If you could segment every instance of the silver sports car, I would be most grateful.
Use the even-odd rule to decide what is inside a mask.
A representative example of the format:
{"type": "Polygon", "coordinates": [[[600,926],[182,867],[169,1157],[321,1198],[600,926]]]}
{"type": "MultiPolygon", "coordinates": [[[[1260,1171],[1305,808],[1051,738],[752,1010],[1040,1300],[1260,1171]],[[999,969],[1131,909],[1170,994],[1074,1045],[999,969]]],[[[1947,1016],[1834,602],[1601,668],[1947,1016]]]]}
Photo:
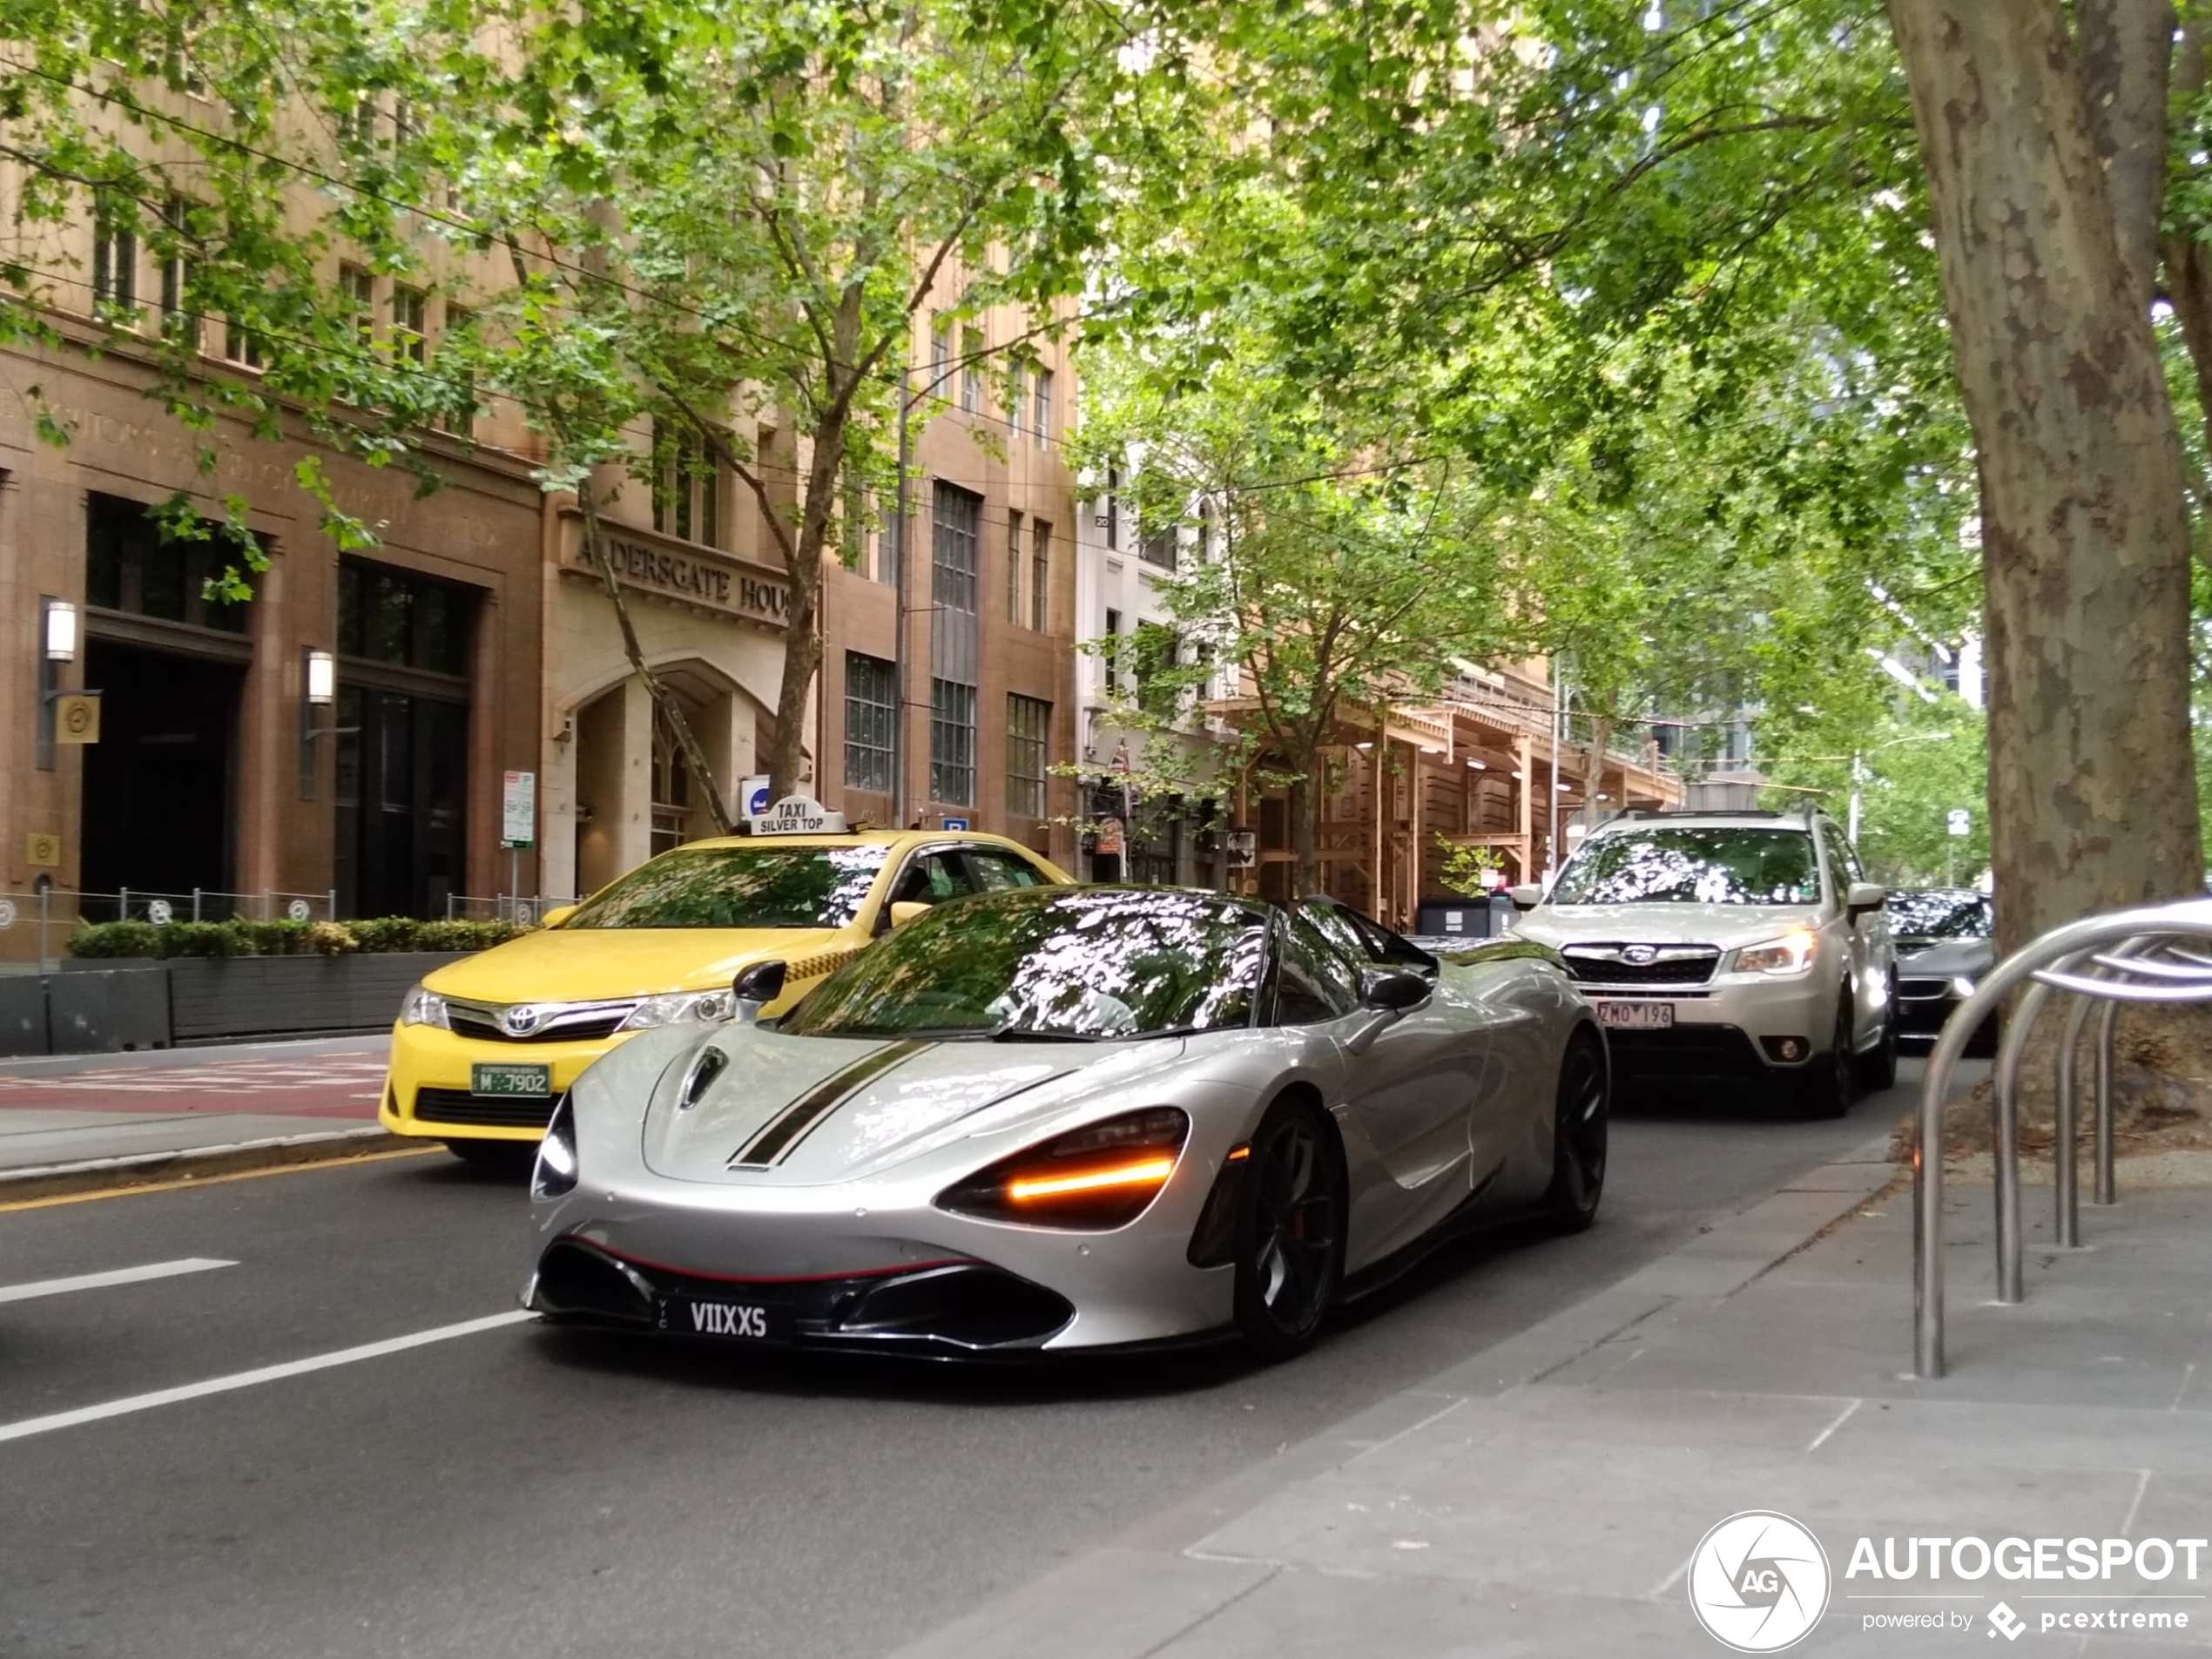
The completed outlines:
{"type": "Polygon", "coordinates": [[[524,1303],[550,1318],[723,1340],[995,1355],[1126,1347],[1239,1332],[1266,1356],[1285,1357],[1312,1340],[1326,1311],[1470,1222],[1544,1212],[1571,1230],[1594,1219],[1605,1172],[1608,1076],[1604,1039],[1573,982],[1545,948],[1505,941],[1440,961],[1368,920],[1323,900],[1293,907],[1190,890],[1104,887],[1005,891],[941,904],[838,969],[774,1025],[751,1018],[779,989],[773,968],[747,970],[732,1023],[642,1033],[590,1067],[555,1112],[531,1179],[537,1258],[524,1303]]]}

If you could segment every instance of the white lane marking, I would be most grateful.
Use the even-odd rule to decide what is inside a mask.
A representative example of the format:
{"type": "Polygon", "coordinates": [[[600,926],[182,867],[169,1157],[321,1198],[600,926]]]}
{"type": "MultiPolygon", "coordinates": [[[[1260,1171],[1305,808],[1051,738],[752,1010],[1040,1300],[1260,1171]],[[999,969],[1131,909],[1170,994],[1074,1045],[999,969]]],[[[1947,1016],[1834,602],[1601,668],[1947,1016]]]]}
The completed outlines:
{"type": "Polygon", "coordinates": [[[536,1317],[526,1310],[516,1310],[290,1362],[0,1426],[1,1443],[376,1358],[518,1323],[536,1317]]]}
{"type": "Polygon", "coordinates": [[[172,1277],[236,1265],[235,1261],[211,1258],[183,1258],[130,1268],[0,1287],[0,1304],[172,1277]]]}

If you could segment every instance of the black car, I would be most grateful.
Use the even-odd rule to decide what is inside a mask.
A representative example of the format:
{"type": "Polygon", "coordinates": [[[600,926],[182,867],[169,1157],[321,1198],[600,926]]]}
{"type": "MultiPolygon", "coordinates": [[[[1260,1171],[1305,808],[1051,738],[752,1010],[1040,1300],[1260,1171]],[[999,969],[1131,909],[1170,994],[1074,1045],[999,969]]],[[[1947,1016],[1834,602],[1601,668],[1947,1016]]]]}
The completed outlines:
{"type": "MultiPolygon", "coordinates": [[[[1995,964],[1993,907],[1989,896],[1973,889],[1894,889],[1886,901],[1898,955],[1900,1036],[1933,1042],[1952,1015],[1995,964]]],[[[1977,1031],[1968,1047],[1969,1053],[1993,1053],[1997,1041],[1997,1022],[1993,1016],[1977,1031]]]]}

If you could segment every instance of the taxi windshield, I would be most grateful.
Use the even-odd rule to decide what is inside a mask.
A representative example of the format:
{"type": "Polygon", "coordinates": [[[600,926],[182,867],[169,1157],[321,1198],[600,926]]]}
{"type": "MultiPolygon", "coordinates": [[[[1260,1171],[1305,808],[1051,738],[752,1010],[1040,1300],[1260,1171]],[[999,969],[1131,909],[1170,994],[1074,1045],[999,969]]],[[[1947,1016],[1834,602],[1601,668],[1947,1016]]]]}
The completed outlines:
{"type": "Polygon", "coordinates": [[[683,847],[661,854],[620,879],[582,905],[562,926],[563,930],[583,928],[720,928],[841,927],[854,920],[887,856],[887,847],[878,846],[769,846],[683,847]]]}
{"type": "Polygon", "coordinates": [[[826,1036],[917,1036],[1020,1041],[1108,1041],[1245,1026],[1252,1017],[1267,927],[1262,913],[1217,895],[1159,889],[1037,887],[950,900],[905,926],[825,980],[779,1025],[786,1034],[826,1036]]]}

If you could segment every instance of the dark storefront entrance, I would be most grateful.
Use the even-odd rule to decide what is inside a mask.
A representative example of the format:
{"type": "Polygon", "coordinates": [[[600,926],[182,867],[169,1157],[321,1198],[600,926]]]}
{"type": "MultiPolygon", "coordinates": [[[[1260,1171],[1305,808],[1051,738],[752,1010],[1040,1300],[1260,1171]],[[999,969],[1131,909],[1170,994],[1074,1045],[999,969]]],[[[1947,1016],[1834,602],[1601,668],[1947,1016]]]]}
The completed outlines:
{"type": "Polygon", "coordinates": [[[244,668],[239,664],[93,638],[86,643],[84,685],[101,691],[101,741],[84,749],[81,883],[89,894],[134,891],[171,894],[231,891],[233,875],[236,725],[244,668]]]}
{"type": "Polygon", "coordinates": [[[469,711],[467,663],[476,606],[473,590],[350,559],[341,568],[335,876],[341,914],[440,916],[463,886],[469,711]]]}

